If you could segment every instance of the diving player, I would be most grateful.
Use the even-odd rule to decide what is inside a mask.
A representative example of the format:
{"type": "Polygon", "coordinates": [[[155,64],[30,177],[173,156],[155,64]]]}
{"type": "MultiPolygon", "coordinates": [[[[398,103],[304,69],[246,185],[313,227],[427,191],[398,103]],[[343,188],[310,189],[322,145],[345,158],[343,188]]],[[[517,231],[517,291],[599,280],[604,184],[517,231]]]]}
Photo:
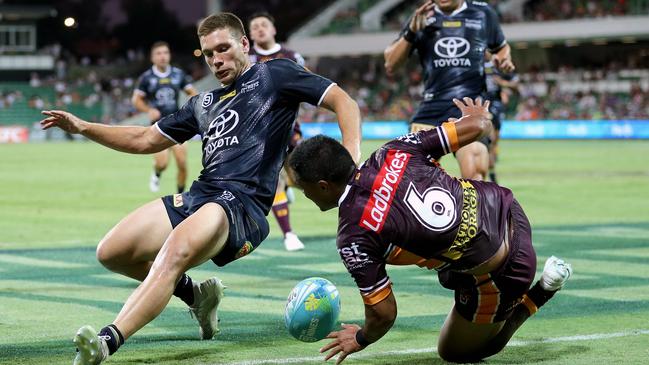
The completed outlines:
{"type": "MultiPolygon", "coordinates": [[[[452,99],[465,97],[476,98],[485,91],[484,68],[483,64],[484,52],[488,49],[493,55],[493,60],[496,66],[506,72],[511,72],[514,68],[510,54],[510,48],[505,39],[494,10],[484,2],[465,0],[428,0],[417,10],[405,25],[398,39],[384,50],[386,72],[392,74],[403,65],[412,52],[417,51],[424,73],[425,87],[424,98],[411,121],[411,132],[438,125],[450,118],[460,118],[459,112],[453,103],[452,99]]],[[[478,142],[472,143],[458,150],[456,154],[462,177],[481,180],[485,178],[488,168],[488,137],[478,142]]]]}
{"type": "MultiPolygon", "coordinates": [[[[181,90],[185,91],[189,97],[199,94],[191,83],[191,78],[180,69],[170,65],[171,54],[168,43],[160,41],[153,44],[151,48],[151,57],[152,67],[140,76],[132,97],[132,103],[138,111],[147,113],[152,125],[161,118],[178,110],[178,98],[181,90]]],[[[187,150],[185,145],[181,144],[171,147],[177,166],[177,192],[182,193],[185,189],[187,174],[187,150]]],[[[154,170],[150,178],[149,187],[152,192],[159,192],[160,175],[167,168],[169,156],[169,149],[154,154],[154,170]]]]}
{"type": "Polygon", "coordinates": [[[536,269],[536,255],[532,246],[530,225],[523,211],[510,190],[493,183],[452,178],[434,161],[486,135],[491,128],[487,102],[465,98],[463,102],[453,100],[464,116],[457,121],[446,122],[436,128],[409,134],[387,143],[357,168],[352,158],[338,142],[328,137],[319,136],[306,140],[295,149],[288,161],[296,183],[321,210],[339,207],[338,251],[344,264],[356,282],[365,305],[365,322],[363,327],[349,323],[327,337],[333,340],[320,351],[330,351],[325,361],[339,353],[337,364],[351,353],[360,351],[386,334],[396,319],[397,309],[391,281],[386,272],[386,265],[417,265],[424,268],[437,270],[440,282],[445,287],[455,291],[455,304],[442,327],[438,341],[438,353],[444,360],[454,362],[477,362],[502,350],[516,330],[560,289],[571,274],[571,266],[553,256],[547,261],[540,280],[530,288],[536,269]],[[310,156],[320,156],[316,161],[310,156]]]}
{"type": "Polygon", "coordinates": [[[151,127],[111,126],[86,122],[69,113],[61,111],[44,111],[46,118],[40,122],[45,130],[56,126],[68,132],[79,134],[115,150],[132,153],[155,153],[201,134],[203,170],[188,192],[163,197],[140,207],[119,222],[103,239],[97,249],[98,260],[108,269],[142,281],[138,288],[133,292],[114,321],[97,333],[89,326],[81,326],[74,339],[78,352],[73,363],[77,365],[99,364],[112,354],[132,335],[159,315],[174,294],[187,303],[199,323],[201,338],[210,340],[218,330],[216,311],[223,294],[223,284],[215,277],[198,284],[185,274],[187,270],[210,260],[221,267],[252,252],[268,235],[267,215],[270,209],[280,169],[284,161],[293,124],[301,101],[322,106],[337,114],[344,144],[356,161],[360,160],[360,112],[357,104],[333,82],[310,72],[290,60],[281,59],[251,65],[248,57],[249,43],[241,20],[231,13],[216,13],[202,20],[198,28],[199,41],[206,62],[223,87],[192,97],[180,110],[161,119],[151,127]]]}
{"type": "MultiPolygon", "coordinates": [[[[305,62],[303,58],[300,54],[281,45],[275,41],[276,31],[274,24],[274,18],[269,14],[265,12],[256,13],[251,16],[248,24],[250,37],[254,43],[250,50],[249,55],[252,63],[263,62],[278,58],[286,58],[295,62],[301,66],[305,66],[305,62]]],[[[284,236],[284,246],[287,251],[295,251],[304,249],[304,245],[298,237],[292,230],[290,222],[289,200],[287,194],[291,189],[288,185],[288,177],[284,168],[282,168],[278,182],[276,191],[272,207],[272,211],[284,236]]],[[[301,140],[302,136],[299,121],[295,120],[294,126],[289,145],[289,154],[301,140]]]]}

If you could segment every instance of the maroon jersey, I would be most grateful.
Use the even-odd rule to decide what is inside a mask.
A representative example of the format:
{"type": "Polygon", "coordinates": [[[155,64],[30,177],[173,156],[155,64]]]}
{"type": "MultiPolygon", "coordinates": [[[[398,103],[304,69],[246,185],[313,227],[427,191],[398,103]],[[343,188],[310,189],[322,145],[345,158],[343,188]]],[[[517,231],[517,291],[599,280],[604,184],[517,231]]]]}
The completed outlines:
{"type": "Polygon", "coordinates": [[[391,292],[391,283],[385,269],[385,264],[404,265],[415,264],[429,269],[462,271],[469,270],[485,262],[495,254],[503,241],[513,196],[510,190],[492,183],[458,179],[449,175],[434,161],[445,154],[455,151],[459,147],[454,123],[444,123],[442,126],[415,134],[409,134],[389,142],[373,153],[356,172],[339,202],[339,226],[337,244],[340,256],[359,288],[366,304],[372,305],[381,301],[391,292]]]}
{"type": "Polygon", "coordinates": [[[266,62],[266,61],[279,58],[286,58],[291,60],[297,63],[301,66],[305,67],[305,62],[303,57],[298,53],[292,50],[286,48],[282,45],[276,44],[272,49],[266,50],[259,48],[255,46],[251,47],[249,51],[249,57],[251,62],[254,63],[266,62]]]}

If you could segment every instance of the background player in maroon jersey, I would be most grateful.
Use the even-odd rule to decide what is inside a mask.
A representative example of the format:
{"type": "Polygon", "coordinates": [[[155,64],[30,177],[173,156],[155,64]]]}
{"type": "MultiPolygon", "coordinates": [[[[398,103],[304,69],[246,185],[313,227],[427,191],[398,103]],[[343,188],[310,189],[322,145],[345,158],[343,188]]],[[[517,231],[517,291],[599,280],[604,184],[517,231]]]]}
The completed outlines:
{"type": "MultiPolygon", "coordinates": [[[[250,18],[248,24],[250,37],[254,44],[250,49],[249,56],[252,63],[263,62],[278,58],[287,58],[302,66],[306,65],[303,57],[298,53],[283,46],[275,41],[276,29],[274,25],[274,18],[267,12],[254,13],[250,18]]],[[[284,242],[285,248],[289,251],[301,250],[305,247],[298,237],[293,231],[290,222],[289,199],[286,192],[290,193],[290,188],[287,173],[282,169],[278,183],[275,196],[272,207],[272,211],[284,236],[284,242]]],[[[289,146],[289,154],[302,139],[299,121],[296,120],[295,123],[289,146]]]]}
{"type": "Polygon", "coordinates": [[[343,329],[327,336],[333,341],[322,348],[320,352],[330,351],[325,361],[339,353],[338,364],[349,354],[361,350],[382,337],[392,327],[397,315],[396,302],[385,265],[414,265],[437,270],[441,285],[455,291],[455,303],[440,332],[437,351],[444,360],[456,362],[475,362],[501,351],[518,328],[559,290],[571,274],[571,266],[554,256],[547,259],[541,279],[530,289],[536,270],[536,256],[532,245],[529,221],[510,190],[493,183],[452,178],[439,167],[435,160],[486,135],[491,129],[489,103],[464,97],[464,102],[453,100],[463,115],[461,119],[445,123],[434,129],[410,134],[388,142],[358,168],[343,146],[331,138],[319,136],[307,140],[297,147],[289,159],[289,165],[297,184],[323,211],[339,206],[338,251],[344,264],[358,285],[365,307],[365,322],[363,327],[352,324],[343,325],[343,329]]]}

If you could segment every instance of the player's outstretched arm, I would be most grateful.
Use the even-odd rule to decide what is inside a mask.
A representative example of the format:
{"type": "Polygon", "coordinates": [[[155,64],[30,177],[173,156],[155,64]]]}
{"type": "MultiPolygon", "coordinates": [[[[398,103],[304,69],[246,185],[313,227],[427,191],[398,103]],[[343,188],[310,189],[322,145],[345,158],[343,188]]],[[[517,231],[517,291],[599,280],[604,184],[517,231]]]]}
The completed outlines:
{"type": "Polygon", "coordinates": [[[409,23],[409,29],[394,42],[385,49],[384,54],[385,66],[387,74],[391,75],[405,63],[412,48],[412,36],[425,27],[425,22],[426,18],[433,9],[434,4],[432,0],[428,0],[422,5],[416,9],[409,23]]]}
{"type": "Polygon", "coordinates": [[[98,143],[118,151],[137,154],[155,153],[170,147],[175,143],[164,137],[154,126],[149,127],[133,126],[111,126],[95,123],[91,123],[83,120],[68,112],[55,110],[41,112],[47,117],[39,122],[44,130],[54,127],[57,127],[71,134],[80,134],[98,143]]]}
{"type": "Polygon", "coordinates": [[[321,104],[321,106],[333,112],[337,115],[338,122],[342,135],[342,144],[350,153],[354,161],[358,166],[361,156],[360,146],[361,138],[361,119],[360,110],[357,103],[342,89],[335,84],[326,94],[321,104]]]}
{"type": "Polygon", "coordinates": [[[512,60],[511,55],[511,50],[510,45],[506,44],[498,50],[492,57],[493,62],[498,69],[506,73],[510,73],[515,70],[515,66],[512,60]]]}
{"type": "Polygon", "coordinates": [[[365,323],[363,327],[353,324],[342,324],[343,329],[339,331],[333,332],[326,337],[334,340],[319,350],[322,353],[331,350],[325,357],[325,362],[339,353],[336,364],[340,364],[349,354],[360,351],[370,344],[377,341],[385,335],[393,325],[397,315],[397,309],[396,300],[392,292],[385,299],[373,305],[365,305],[365,323]]]}

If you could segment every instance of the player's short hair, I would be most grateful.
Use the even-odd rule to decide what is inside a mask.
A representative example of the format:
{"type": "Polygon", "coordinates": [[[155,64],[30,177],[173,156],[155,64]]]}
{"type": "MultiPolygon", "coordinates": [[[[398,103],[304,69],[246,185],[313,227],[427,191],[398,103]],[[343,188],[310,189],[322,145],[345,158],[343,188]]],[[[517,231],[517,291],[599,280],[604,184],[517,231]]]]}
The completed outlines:
{"type": "Polygon", "coordinates": [[[254,19],[262,17],[267,18],[273,25],[275,24],[275,20],[273,16],[269,13],[265,11],[259,11],[261,12],[256,12],[251,15],[248,19],[248,24],[250,24],[254,19]]]}
{"type": "Polygon", "coordinates": [[[238,39],[239,38],[246,34],[242,21],[234,14],[226,12],[221,12],[210,15],[201,21],[198,27],[197,33],[199,37],[206,36],[218,29],[228,29],[233,37],[238,39]]]}
{"type": "Polygon", "coordinates": [[[315,183],[322,180],[339,184],[345,184],[355,169],[356,166],[350,154],[344,146],[334,139],[323,135],[318,135],[301,142],[290,155],[288,163],[298,182],[315,183]]]}
{"type": "Polygon", "coordinates": [[[168,43],[164,41],[157,41],[151,45],[150,50],[152,53],[156,48],[163,47],[168,47],[166,48],[170,49],[170,47],[168,43]]]}

